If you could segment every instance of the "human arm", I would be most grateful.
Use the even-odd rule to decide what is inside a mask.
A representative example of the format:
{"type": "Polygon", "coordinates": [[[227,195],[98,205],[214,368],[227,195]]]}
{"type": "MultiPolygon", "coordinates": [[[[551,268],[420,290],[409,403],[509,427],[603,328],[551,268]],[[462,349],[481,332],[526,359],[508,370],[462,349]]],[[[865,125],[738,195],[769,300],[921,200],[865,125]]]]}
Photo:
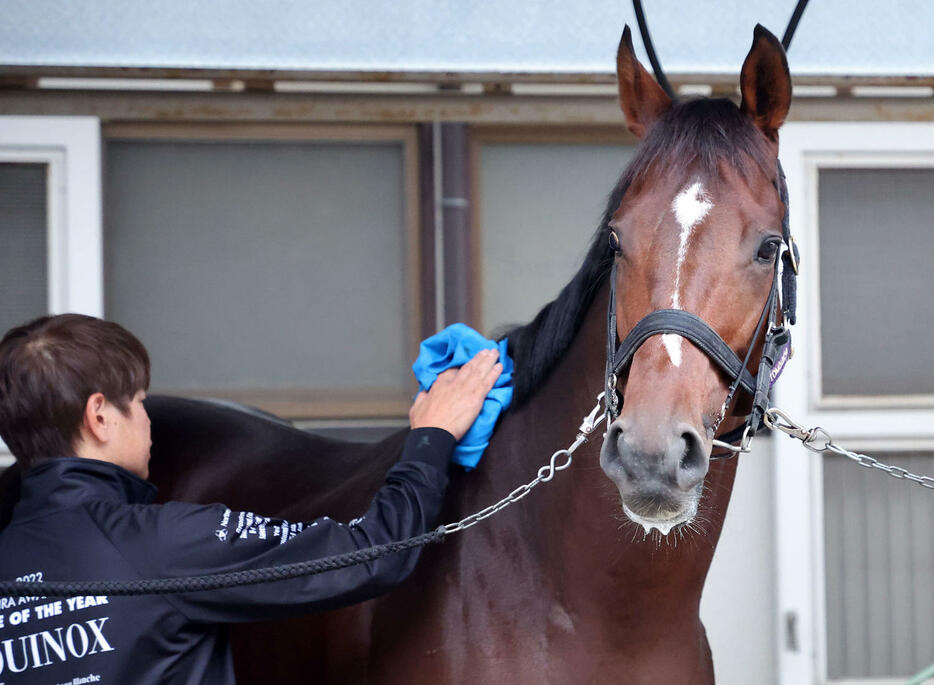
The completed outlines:
{"type": "MultiPolygon", "coordinates": [[[[487,355],[463,367],[416,401],[411,414],[413,429],[407,436],[400,460],[387,473],[386,481],[363,516],[345,525],[326,517],[305,523],[293,523],[228,509],[222,505],[203,506],[180,503],[129,508],[101,505],[94,513],[102,528],[143,577],[185,576],[253,569],[310,560],[398,540],[423,533],[436,523],[447,481],[447,463],[455,442],[453,432],[462,435],[471,423],[496,375],[495,355],[487,355]]],[[[387,590],[402,581],[416,565],[418,550],[395,554],[354,567],[274,583],[172,596],[169,601],[192,621],[227,622],[273,618],[330,609],[367,599],[387,590]]]]}

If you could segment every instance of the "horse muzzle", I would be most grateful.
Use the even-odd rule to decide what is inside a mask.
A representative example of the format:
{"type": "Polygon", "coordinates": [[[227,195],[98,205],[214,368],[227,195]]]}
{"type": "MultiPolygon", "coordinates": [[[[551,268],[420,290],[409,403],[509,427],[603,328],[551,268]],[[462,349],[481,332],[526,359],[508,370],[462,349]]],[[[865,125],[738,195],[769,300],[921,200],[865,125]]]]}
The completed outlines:
{"type": "Polygon", "coordinates": [[[654,426],[649,430],[638,430],[632,419],[620,418],[609,426],[601,451],[600,464],[607,476],[616,484],[621,496],[624,513],[648,532],[654,527],[665,535],[676,525],[690,522],[696,514],[709,464],[710,447],[691,425],[681,422],[666,426],[654,426]]]}

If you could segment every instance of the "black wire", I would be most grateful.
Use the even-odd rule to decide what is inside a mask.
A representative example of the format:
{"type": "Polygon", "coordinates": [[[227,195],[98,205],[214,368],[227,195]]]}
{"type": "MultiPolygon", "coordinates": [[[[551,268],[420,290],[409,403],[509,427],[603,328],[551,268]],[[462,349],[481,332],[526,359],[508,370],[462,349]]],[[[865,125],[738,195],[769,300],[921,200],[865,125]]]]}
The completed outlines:
{"type": "MultiPolygon", "coordinates": [[[[673,101],[677,101],[678,97],[663,71],[654,48],[648,28],[643,9],[641,0],[633,0],[633,6],[642,39],[657,81],[673,101]]],[[[808,3],[808,0],[799,0],[786,28],[781,42],[787,53],[796,29],[808,3]]]]}
{"type": "Polygon", "coordinates": [[[787,53],[798,24],[808,2],[808,0],[799,0],[791,17],[781,41],[784,49],[787,53]]]}
{"type": "Polygon", "coordinates": [[[641,0],[633,0],[633,5],[643,42],[653,69],[656,79],[660,85],[673,101],[677,101],[678,97],[665,75],[659,62],[650,36],[642,7],[641,0]]]}

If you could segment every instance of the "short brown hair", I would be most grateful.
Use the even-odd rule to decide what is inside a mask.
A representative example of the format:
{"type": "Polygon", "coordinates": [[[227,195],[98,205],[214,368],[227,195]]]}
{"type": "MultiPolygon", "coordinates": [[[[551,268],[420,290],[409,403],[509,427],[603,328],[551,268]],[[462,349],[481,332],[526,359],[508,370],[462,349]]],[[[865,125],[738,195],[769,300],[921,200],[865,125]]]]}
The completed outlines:
{"type": "Polygon", "coordinates": [[[41,317],[7,332],[0,342],[0,435],[20,464],[24,471],[49,458],[75,455],[75,446],[87,400],[93,394],[99,392],[126,414],[129,410],[129,403],[138,391],[148,389],[150,378],[150,364],[147,350],[134,335],[116,323],[78,314],[41,317]]]}

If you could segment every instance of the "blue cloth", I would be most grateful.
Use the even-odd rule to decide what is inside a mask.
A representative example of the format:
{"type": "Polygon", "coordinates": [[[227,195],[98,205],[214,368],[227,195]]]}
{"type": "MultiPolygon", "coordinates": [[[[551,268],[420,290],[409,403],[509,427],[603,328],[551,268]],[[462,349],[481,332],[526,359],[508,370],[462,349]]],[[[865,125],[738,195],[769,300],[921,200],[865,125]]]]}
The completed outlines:
{"type": "Polygon", "coordinates": [[[455,323],[421,343],[418,357],[412,367],[421,390],[428,391],[440,373],[448,369],[462,366],[483,349],[499,348],[499,361],[503,366],[502,372],[485,400],[480,414],[454,450],[451,461],[470,469],[476,467],[491,437],[498,417],[510,404],[513,393],[512,379],[513,362],[507,353],[507,342],[505,338],[497,343],[486,338],[465,324],[455,323]]]}

